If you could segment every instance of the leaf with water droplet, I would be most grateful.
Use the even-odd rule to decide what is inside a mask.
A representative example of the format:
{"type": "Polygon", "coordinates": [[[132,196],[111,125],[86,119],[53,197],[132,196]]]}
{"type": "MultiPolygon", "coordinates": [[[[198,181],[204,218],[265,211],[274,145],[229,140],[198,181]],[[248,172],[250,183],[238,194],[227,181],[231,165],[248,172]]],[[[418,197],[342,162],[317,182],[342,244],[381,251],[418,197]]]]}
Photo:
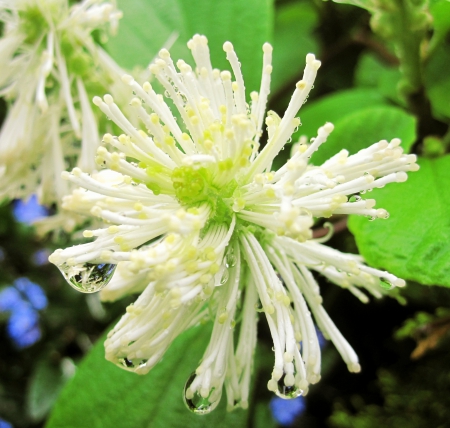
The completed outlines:
{"type": "Polygon", "coordinates": [[[68,283],[78,291],[85,293],[93,293],[99,291],[107,285],[111,280],[117,265],[104,263],[102,264],[97,264],[87,263],[71,266],[66,263],[64,263],[58,266],[59,269],[68,283]]]}
{"type": "MultiPolygon", "coordinates": [[[[79,366],[74,377],[61,393],[54,407],[46,427],[51,428],[67,427],[74,428],[97,427],[115,427],[120,420],[120,428],[150,427],[155,428],[176,427],[181,425],[191,428],[247,428],[249,414],[241,409],[230,412],[226,411],[225,396],[214,411],[201,417],[187,410],[182,397],[183,386],[190,373],[191,367],[196,367],[210,340],[211,328],[201,325],[190,329],[176,338],[162,360],[147,374],[142,376],[124,370],[105,360],[104,342],[106,335],[100,338],[91,351],[79,366]]],[[[143,364],[144,360],[134,359],[134,364],[143,364]]],[[[274,355],[267,354],[271,363],[274,355]]],[[[256,353],[258,359],[262,351],[256,353]]]]}

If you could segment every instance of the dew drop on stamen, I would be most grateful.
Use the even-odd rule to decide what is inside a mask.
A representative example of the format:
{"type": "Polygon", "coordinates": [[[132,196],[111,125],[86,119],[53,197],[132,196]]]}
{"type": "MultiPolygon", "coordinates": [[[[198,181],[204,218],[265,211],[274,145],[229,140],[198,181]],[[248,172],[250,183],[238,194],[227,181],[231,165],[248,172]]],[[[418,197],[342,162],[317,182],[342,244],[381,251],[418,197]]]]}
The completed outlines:
{"type": "Polygon", "coordinates": [[[229,274],[228,269],[225,269],[223,272],[223,274],[220,281],[220,285],[224,285],[228,280],[229,278],[229,274]]]}
{"type": "Polygon", "coordinates": [[[186,383],[184,389],[183,397],[185,404],[190,411],[196,414],[201,415],[207,414],[214,410],[218,405],[221,398],[221,394],[214,394],[216,389],[212,388],[209,396],[205,398],[200,395],[198,391],[192,392],[190,389],[190,387],[196,377],[195,372],[191,374],[186,383]],[[214,399],[212,398],[214,395],[214,399]]]}
{"type": "Polygon", "coordinates": [[[285,373],[278,381],[277,384],[278,386],[276,391],[275,389],[275,394],[279,397],[283,399],[293,399],[299,396],[303,393],[303,390],[299,389],[296,385],[290,386],[286,386],[284,382],[285,377],[285,373]]]}
{"type": "Polygon", "coordinates": [[[361,196],[357,194],[354,194],[349,197],[349,202],[358,202],[362,200],[361,196]]]}
{"type": "Polygon", "coordinates": [[[99,291],[105,287],[111,280],[117,265],[105,263],[101,264],[95,264],[87,263],[71,266],[66,263],[64,263],[58,266],[59,269],[68,283],[76,290],[85,293],[93,293],[99,291]]]}
{"type": "Polygon", "coordinates": [[[236,264],[236,257],[232,248],[230,248],[227,253],[226,256],[226,261],[227,267],[234,267],[236,264]]]}
{"type": "Polygon", "coordinates": [[[380,284],[382,288],[386,290],[390,290],[394,288],[393,284],[387,279],[382,277],[380,279],[380,284]]]}

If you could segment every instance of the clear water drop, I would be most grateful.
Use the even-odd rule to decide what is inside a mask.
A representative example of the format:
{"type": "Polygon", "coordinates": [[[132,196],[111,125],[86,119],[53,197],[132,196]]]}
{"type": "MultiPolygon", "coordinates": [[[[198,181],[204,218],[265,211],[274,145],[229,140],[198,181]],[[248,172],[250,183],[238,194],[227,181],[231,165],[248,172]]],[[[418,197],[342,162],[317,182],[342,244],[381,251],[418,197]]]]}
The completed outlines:
{"type": "Polygon", "coordinates": [[[93,293],[99,291],[107,285],[111,280],[117,265],[105,263],[101,264],[95,264],[87,263],[71,266],[65,263],[58,266],[59,269],[68,283],[76,290],[85,293],[93,293]]]}
{"type": "Polygon", "coordinates": [[[207,398],[202,397],[197,391],[193,393],[189,390],[190,386],[196,377],[195,372],[190,375],[187,381],[184,388],[183,398],[186,406],[192,412],[199,415],[204,415],[209,413],[215,409],[218,405],[220,401],[221,397],[221,391],[220,394],[215,393],[214,387],[207,398]]]}
{"type": "Polygon", "coordinates": [[[135,366],[135,365],[132,360],[128,359],[127,357],[123,357],[118,360],[118,365],[125,368],[134,368],[135,366]]]}
{"type": "Polygon", "coordinates": [[[380,280],[380,284],[382,288],[386,290],[390,290],[395,287],[393,285],[388,279],[381,277],[380,280]]]}
{"type": "Polygon", "coordinates": [[[220,285],[224,285],[228,280],[229,278],[229,274],[228,269],[225,269],[223,272],[223,273],[222,277],[220,281],[220,285]]]}
{"type": "Polygon", "coordinates": [[[349,202],[358,202],[362,200],[361,196],[358,194],[354,194],[350,196],[349,197],[349,202]]]}
{"type": "Polygon", "coordinates": [[[226,260],[227,267],[231,267],[235,266],[237,261],[234,252],[235,251],[231,248],[227,251],[226,260]]]}
{"type": "Polygon", "coordinates": [[[278,386],[277,390],[275,392],[276,395],[283,399],[291,399],[295,398],[299,396],[304,392],[300,389],[294,385],[292,386],[286,386],[284,382],[285,375],[283,375],[277,382],[278,386]]]}

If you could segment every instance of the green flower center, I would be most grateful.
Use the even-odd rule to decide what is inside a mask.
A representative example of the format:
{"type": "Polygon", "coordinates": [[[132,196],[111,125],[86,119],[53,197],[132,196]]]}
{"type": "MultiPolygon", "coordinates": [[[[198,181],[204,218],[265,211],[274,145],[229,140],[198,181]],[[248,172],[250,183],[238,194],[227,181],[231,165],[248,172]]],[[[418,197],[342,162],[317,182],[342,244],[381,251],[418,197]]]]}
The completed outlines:
{"type": "Polygon", "coordinates": [[[190,207],[199,205],[203,203],[208,203],[213,209],[212,218],[219,217],[223,220],[231,216],[232,212],[229,199],[238,185],[235,179],[224,186],[218,187],[212,183],[212,176],[210,171],[204,167],[196,169],[190,166],[182,166],[174,169],[172,173],[171,178],[176,197],[181,204],[190,207]]]}

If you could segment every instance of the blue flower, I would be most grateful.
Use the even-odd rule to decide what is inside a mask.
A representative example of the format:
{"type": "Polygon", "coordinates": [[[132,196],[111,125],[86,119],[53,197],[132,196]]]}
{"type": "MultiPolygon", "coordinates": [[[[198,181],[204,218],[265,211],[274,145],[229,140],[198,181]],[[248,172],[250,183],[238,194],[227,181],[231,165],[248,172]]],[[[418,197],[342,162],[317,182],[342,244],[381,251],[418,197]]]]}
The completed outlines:
{"type": "Polygon", "coordinates": [[[15,218],[18,222],[29,224],[33,223],[37,219],[48,216],[49,212],[47,208],[39,204],[36,195],[33,195],[25,202],[21,200],[15,200],[13,203],[13,214],[15,218]]]}
{"type": "Polygon", "coordinates": [[[11,313],[7,326],[7,332],[18,348],[23,348],[31,346],[39,340],[41,336],[41,333],[39,325],[39,313],[25,303],[21,308],[11,313]]]}
{"type": "Polygon", "coordinates": [[[22,297],[18,289],[14,287],[7,287],[0,292],[0,312],[11,312],[15,310],[19,306],[23,303],[22,297]]]}
{"type": "Polygon", "coordinates": [[[27,278],[19,278],[14,282],[14,286],[7,287],[0,292],[0,311],[10,313],[7,325],[7,330],[8,334],[18,348],[24,348],[32,345],[38,341],[41,336],[41,332],[39,324],[39,315],[38,311],[44,309],[48,303],[45,294],[40,286],[32,282],[27,278]]]}
{"type": "Polygon", "coordinates": [[[16,288],[20,291],[25,298],[24,300],[28,301],[34,309],[39,310],[44,309],[47,305],[47,299],[44,292],[40,286],[32,282],[26,277],[22,277],[15,280],[14,284],[16,288]]]}
{"type": "Polygon", "coordinates": [[[6,421],[2,419],[0,419],[0,428],[13,428],[13,425],[6,421]]]}
{"type": "Polygon", "coordinates": [[[292,425],[295,420],[305,411],[306,407],[306,402],[303,396],[298,397],[290,400],[286,400],[279,397],[273,397],[270,402],[270,408],[272,412],[273,417],[279,424],[283,426],[287,426],[292,425]]]}

